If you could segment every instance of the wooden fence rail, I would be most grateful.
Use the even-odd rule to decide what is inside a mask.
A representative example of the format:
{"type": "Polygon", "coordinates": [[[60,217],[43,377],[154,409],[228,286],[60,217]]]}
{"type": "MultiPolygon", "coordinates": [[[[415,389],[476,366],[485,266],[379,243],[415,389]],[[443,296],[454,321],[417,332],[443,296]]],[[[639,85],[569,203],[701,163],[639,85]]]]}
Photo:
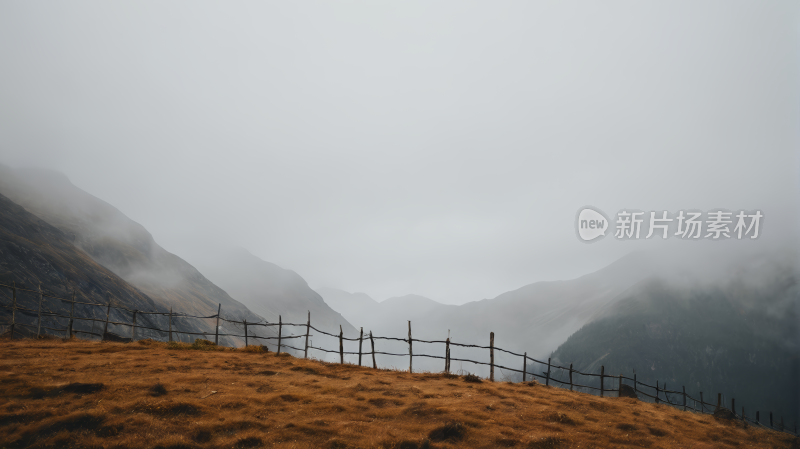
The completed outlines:
{"type": "MultiPolygon", "coordinates": [[[[173,333],[209,337],[210,333],[204,332],[173,331],[173,318],[214,319],[216,323],[213,335],[215,344],[219,344],[219,337],[224,336],[244,339],[246,346],[251,338],[255,340],[277,340],[277,354],[285,347],[297,351],[307,358],[309,349],[338,354],[340,363],[345,363],[345,355],[357,355],[359,367],[362,363],[364,333],[362,327],[358,338],[345,338],[341,325],[338,335],[312,327],[310,310],[306,324],[284,323],[280,315],[277,323],[238,321],[222,317],[221,303],[216,314],[211,316],[198,316],[170,311],[158,312],[146,312],[113,305],[110,296],[107,304],[88,303],[75,300],[75,292],[70,299],[45,294],[40,287],[35,291],[13,285],[0,284],[1,286],[12,290],[12,302],[10,306],[0,304],[0,308],[11,309],[11,328],[3,334],[13,340],[19,326],[35,327],[37,337],[41,336],[42,329],[63,334],[66,339],[79,333],[99,336],[103,341],[110,337],[115,340],[134,341],[138,338],[136,329],[144,329],[168,334],[168,341],[173,342],[173,333]],[[320,334],[336,338],[340,341],[338,351],[315,346],[309,342],[312,329],[320,334]],[[75,304],[91,306],[106,307],[105,319],[101,319],[75,316],[74,310],[75,304]],[[168,321],[168,330],[137,324],[137,315],[164,315],[168,321]],[[70,304],[69,316],[43,310],[43,298],[56,299],[70,304]],[[18,290],[38,294],[38,310],[29,309],[19,306],[17,295],[18,290]],[[73,323],[77,320],[104,323],[103,333],[76,330],[73,323]],[[57,329],[43,326],[43,317],[65,318],[69,320],[66,329],[57,329]],[[244,326],[244,335],[220,333],[220,321],[244,326]],[[250,332],[248,328],[277,326],[277,337],[259,336],[250,332]],[[132,313],[132,322],[119,322],[110,320],[112,308],[132,313]],[[108,332],[108,324],[131,327],[130,337],[124,337],[108,332]],[[17,313],[37,317],[37,326],[17,322],[17,313]],[[303,327],[306,334],[283,336],[284,326],[303,327]],[[358,352],[344,351],[344,340],[358,342],[358,352]],[[287,344],[283,341],[305,337],[304,349],[287,344]]],[[[443,372],[450,373],[452,360],[489,366],[489,381],[494,381],[495,367],[521,374],[524,383],[529,375],[542,380],[548,387],[552,381],[571,391],[578,387],[588,393],[598,392],[601,398],[614,391],[619,395],[624,381],[632,382],[635,395],[652,399],[657,403],[663,402],[685,411],[689,408],[697,413],[712,413],[725,407],[719,392],[716,405],[703,401],[703,392],[699,392],[699,400],[688,395],[684,386],[681,391],[668,390],[665,383],[662,387],[657,380],[655,386],[638,381],[635,373],[632,378],[621,375],[615,376],[605,373],[604,365],[600,367],[600,373],[585,373],[574,369],[572,364],[568,367],[553,365],[550,358],[545,362],[527,356],[527,352],[521,354],[495,347],[495,333],[489,332],[489,346],[455,343],[448,337],[445,341],[413,339],[410,320],[408,326],[408,338],[402,338],[374,336],[371,330],[368,335],[373,368],[377,369],[375,354],[402,357],[407,355],[376,350],[375,340],[384,340],[408,343],[409,372],[413,372],[413,357],[423,357],[444,360],[443,372]],[[488,350],[489,362],[450,357],[451,346],[488,350]],[[516,369],[495,363],[495,350],[522,358],[522,370],[516,369]],[[440,356],[413,352],[413,342],[427,344],[445,344],[444,355],[440,356]],[[599,379],[599,388],[574,382],[573,375],[599,379]],[[553,369],[568,371],[568,380],[561,380],[552,376],[553,369]],[[541,374],[529,371],[529,361],[547,368],[541,374]],[[605,379],[617,380],[617,388],[606,388],[605,379]],[[645,387],[656,391],[653,396],[639,388],[645,387]],[[682,400],[673,402],[669,394],[681,396],[682,400]]],[[[731,398],[730,410],[734,416],[742,421],[798,436],[796,424],[793,432],[784,426],[782,416],[779,427],[774,426],[771,412],[768,426],[760,422],[760,412],[756,411],[754,419],[747,417],[743,406],[740,414],[736,414],[735,399],[731,398]]]]}

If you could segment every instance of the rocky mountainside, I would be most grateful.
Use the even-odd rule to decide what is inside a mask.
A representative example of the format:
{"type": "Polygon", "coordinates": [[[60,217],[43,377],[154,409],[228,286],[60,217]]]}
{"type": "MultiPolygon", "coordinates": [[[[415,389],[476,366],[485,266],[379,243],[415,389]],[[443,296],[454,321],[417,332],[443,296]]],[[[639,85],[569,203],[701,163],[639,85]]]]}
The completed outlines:
{"type": "Polygon", "coordinates": [[[35,169],[23,169],[15,170],[0,164],[0,192],[38,217],[62,231],[66,239],[82,250],[94,260],[147,295],[157,304],[165,308],[172,307],[175,311],[204,316],[215,315],[221,303],[223,315],[238,319],[245,318],[257,322],[260,318],[204,276],[190,264],[159,246],[147,230],[111,205],[74,186],[64,175],[51,171],[35,169]]]}
{"type": "Polygon", "coordinates": [[[763,418],[770,412],[796,423],[800,417],[800,277],[795,266],[764,259],[749,263],[727,277],[710,281],[648,279],[625,293],[615,305],[571,336],[553,354],[554,361],[566,367],[571,363],[580,371],[598,373],[602,364],[606,373],[632,375],[635,371],[639,380],[654,385],[656,380],[679,392],[684,385],[688,393],[697,398],[701,390],[709,402],[716,402],[717,393],[724,393],[729,404],[732,397],[752,415],[759,409],[763,418]]]}

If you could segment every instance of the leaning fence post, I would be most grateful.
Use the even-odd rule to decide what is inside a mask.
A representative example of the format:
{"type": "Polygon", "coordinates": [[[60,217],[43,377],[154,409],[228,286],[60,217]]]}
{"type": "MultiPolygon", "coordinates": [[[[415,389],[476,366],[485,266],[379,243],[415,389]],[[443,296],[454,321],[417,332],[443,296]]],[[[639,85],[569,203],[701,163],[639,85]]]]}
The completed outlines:
{"type": "Polygon", "coordinates": [[[363,332],[363,327],[360,328],[359,343],[359,344],[358,365],[361,366],[362,364],[362,352],[363,332]]]}
{"type": "Polygon", "coordinates": [[[109,320],[111,305],[111,297],[109,297],[109,301],[107,309],[107,314],[105,322],[104,330],[102,340],[103,341],[105,340],[108,329],[109,320]]]}
{"type": "Polygon", "coordinates": [[[569,375],[570,391],[573,391],[573,365],[571,362],[569,369],[569,375]]]}
{"type": "Polygon", "coordinates": [[[551,367],[551,358],[548,358],[548,366],[546,374],[546,386],[549,386],[550,375],[551,367]]]}
{"type": "Polygon", "coordinates": [[[278,342],[277,355],[280,355],[281,351],[282,339],[282,317],[283,316],[279,315],[279,329],[278,342]]]}
{"type": "Polygon", "coordinates": [[[218,306],[218,312],[216,317],[215,336],[215,345],[218,345],[219,343],[218,339],[219,335],[219,322],[221,310],[221,303],[219,303],[218,306]]]}
{"type": "Polygon", "coordinates": [[[137,312],[135,309],[133,313],[132,326],[132,333],[131,340],[132,342],[135,341],[136,335],[136,324],[137,312]]]}
{"type": "Polygon", "coordinates": [[[494,332],[490,332],[490,381],[494,383],[494,332]]]}
{"type": "Polygon", "coordinates": [[[682,387],[683,393],[683,411],[686,411],[686,395],[685,386],[682,387]]]}
{"type": "Polygon", "coordinates": [[[14,337],[15,323],[16,299],[16,293],[15,280],[12,285],[12,314],[11,333],[10,338],[12,341],[14,337]]]}
{"type": "Polygon", "coordinates": [[[450,372],[450,338],[448,337],[445,342],[446,346],[445,351],[445,372],[449,374],[450,372]]]}
{"type": "Polygon", "coordinates": [[[340,325],[339,343],[340,357],[340,363],[343,364],[343,334],[342,325],[340,325]]]}
{"type": "Polygon", "coordinates": [[[409,319],[408,324],[408,332],[409,354],[409,373],[413,373],[412,366],[413,362],[412,341],[411,326],[411,322],[409,319]]]}
{"type": "Polygon", "coordinates": [[[243,319],[244,328],[245,334],[245,348],[247,347],[249,342],[248,339],[248,328],[246,319],[243,319]]]}
{"type": "Polygon", "coordinates": [[[600,383],[600,397],[604,397],[604,366],[601,366],[600,383]]]}
{"type": "Polygon", "coordinates": [[[170,307],[169,316],[168,314],[169,333],[169,342],[171,342],[173,341],[172,334],[172,307],[170,307]]]}
{"type": "Polygon", "coordinates": [[[373,368],[377,370],[377,366],[375,356],[375,349],[373,337],[371,330],[370,331],[371,353],[372,353],[373,368]]]}
{"type": "Polygon", "coordinates": [[[40,336],[41,330],[42,312],[42,308],[43,296],[41,286],[41,282],[39,285],[39,292],[40,296],[38,314],[38,319],[37,338],[41,337],[40,336]]]}
{"type": "Polygon", "coordinates": [[[309,344],[310,324],[310,310],[308,311],[307,330],[306,336],[305,340],[305,343],[304,358],[308,359],[307,358],[309,344]]]}
{"type": "Polygon", "coordinates": [[[523,377],[522,381],[524,382],[526,381],[527,361],[527,352],[525,352],[523,356],[523,377]]]}

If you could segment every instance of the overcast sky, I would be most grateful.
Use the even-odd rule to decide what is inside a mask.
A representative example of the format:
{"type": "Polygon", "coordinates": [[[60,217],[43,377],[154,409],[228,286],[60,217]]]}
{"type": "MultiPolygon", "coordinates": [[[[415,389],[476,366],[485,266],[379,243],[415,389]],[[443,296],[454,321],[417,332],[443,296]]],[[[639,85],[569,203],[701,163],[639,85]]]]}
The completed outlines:
{"type": "Polygon", "coordinates": [[[612,216],[619,210],[760,209],[764,214],[764,240],[797,226],[800,117],[800,7],[797,1],[628,1],[472,2],[462,1],[346,2],[47,2],[7,1],[0,3],[0,162],[16,167],[31,165],[58,169],[80,187],[110,203],[147,228],[161,246],[189,260],[210,246],[240,245],[260,257],[301,274],[313,286],[365,292],[378,300],[414,292],[450,304],[492,297],[538,280],[566,279],[590,272],[639,247],[704,244],[708,242],[602,240],[588,245],[577,240],[574,221],[579,207],[592,204],[612,216]]]}

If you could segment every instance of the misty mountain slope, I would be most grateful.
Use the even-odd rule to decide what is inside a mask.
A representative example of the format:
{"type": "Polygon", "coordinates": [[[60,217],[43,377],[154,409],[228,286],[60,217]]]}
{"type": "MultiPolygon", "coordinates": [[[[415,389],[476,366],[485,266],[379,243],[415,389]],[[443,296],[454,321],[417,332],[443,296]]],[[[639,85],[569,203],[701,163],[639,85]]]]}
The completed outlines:
{"type": "MultiPolygon", "coordinates": [[[[517,352],[526,352],[532,357],[545,357],[602,310],[610,305],[628,288],[660,268],[661,264],[657,258],[648,253],[633,253],[598,271],[573,280],[538,282],[501,295],[495,298],[459,305],[446,305],[416,295],[394,298],[377,303],[364,300],[364,294],[353,295],[334,289],[320,289],[323,298],[338,307],[343,316],[357,327],[363,326],[365,331],[372,330],[375,335],[398,337],[407,336],[409,319],[412,323],[412,333],[415,338],[431,340],[444,340],[450,334],[453,342],[488,345],[490,331],[495,333],[495,343],[498,347],[517,352]]],[[[475,350],[455,349],[467,358],[488,360],[487,354],[475,350]]],[[[414,351],[429,351],[437,356],[444,350],[432,345],[422,345],[414,351]]],[[[438,361],[425,360],[419,366],[440,369],[438,361]]],[[[506,361],[515,367],[522,363],[500,354],[497,360],[506,361]]],[[[464,364],[464,370],[482,373],[486,368],[464,364]]],[[[392,342],[389,346],[397,351],[408,350],[392,342]]],[[[388,363],[394,359],[383,358],[388,363]]]]}
{"type": "Polygon", "coordinates": [[[680,390],[683,385],[694,398],[702,390],[709,402],[715,401],[717,392],[725,393],[728,401],[733,396],[740,406],[745,406],[751,417],[757,409],[763,413],[771,411],[794,422],[800,417],[800,352],[799,348],[800,294],[797,271],[791,268],[772,266],[772,273],[756,283],[749,283],[742,277],[733,277],[715,282],[672,282],[656,279],[648,279],[626,292],[619,302],[570,337],[553,354],[554,361],[565,366],[572,362],[576,369],[586,372],[598,372],[603,364],[606,373],[631,375],[635,371],[639,380],[651,384],[666,382],[670,389],[680,390]]]}
{"type": "MultiPolygon", "coordinates": [[[[309,310],[311,314],[312,325],[326,332],[338,333],[340,324],[346,336],[356,335],[357,331],[342,315],[329,307],[318,293],[311,289],[303,278],[296,273],[260,259],[243,249],[219,250],[211,256],[192,258],[208,277],[252,310],[272,322],[277,322],[279,314],[283,321],[289,323],[306,323],[309,310]]],[[[287,326],[286,330],[297,334],[306,332],[304,328],[287,326]]]]}
{"type": "MultiPolygon", "coordinates": [[[[73,245],[65,233],[30,213],[4,196],[0,194],[0,282],[10,286],[14,281],[19,288],[36,289],[41,285],[45,293],[70,298],[74,290],[78,301],[107,304],[110,298],[113,304],[122,304],[129,308],[145,311],[167,311],[164,307],[151,299],[147,295],[95,261],[84,252],[73,245]]],[[[38,295],[19,291],[17,297],[18,305],[33,310],[38,309],[38,295]]],[[[105,308],[77,305],[76,316],[86,316],[105,317],[105,308]]],[[[67,304],[57,300],[47,299],[44,304],[44,309],[65,314],[70,313],[67,304]]],[[[162,328],[166,328],[166,319],[143,316],[139,321],[144,325],[157,323],[162,328]]],[[[66,329],[67,321],[47,318],[44,325],[58,329],[66,329]]],[[[11,306],[12,296],[10,289],[2,288],[0,292],[0,301],[6,306],[11,306]]],[[[17,312],[17,322],[36,324],[36,317],[17,312]]],[[[127,312],[112,310],[112,321],[117,318],[128,320],[127,312]]],[[[10,310],[2,307],[3,324],[10,324],[10,310]]],[[[74,329],[89,330],[90,323],[78,320],[74,329]]],[[[118,330],[112,325],[109,330],[128,336],[129,329],[124,327],[118,330]]]]}
{"type": "Polygon", "coordinates": [[[67,238],[101,264],[145,293],[157,303],[167,308],[172,307],[175,311],[204,316],[215,315],[220,303],[225,315],[257,321],[258,317],[182,259],[160,247],[145,228],[127,217],[113,206],[76,187],[62,174],[46,170],[30,169],[13,170],[0,164],[0,192],[32,213],[64,232],[67,238]]]}

